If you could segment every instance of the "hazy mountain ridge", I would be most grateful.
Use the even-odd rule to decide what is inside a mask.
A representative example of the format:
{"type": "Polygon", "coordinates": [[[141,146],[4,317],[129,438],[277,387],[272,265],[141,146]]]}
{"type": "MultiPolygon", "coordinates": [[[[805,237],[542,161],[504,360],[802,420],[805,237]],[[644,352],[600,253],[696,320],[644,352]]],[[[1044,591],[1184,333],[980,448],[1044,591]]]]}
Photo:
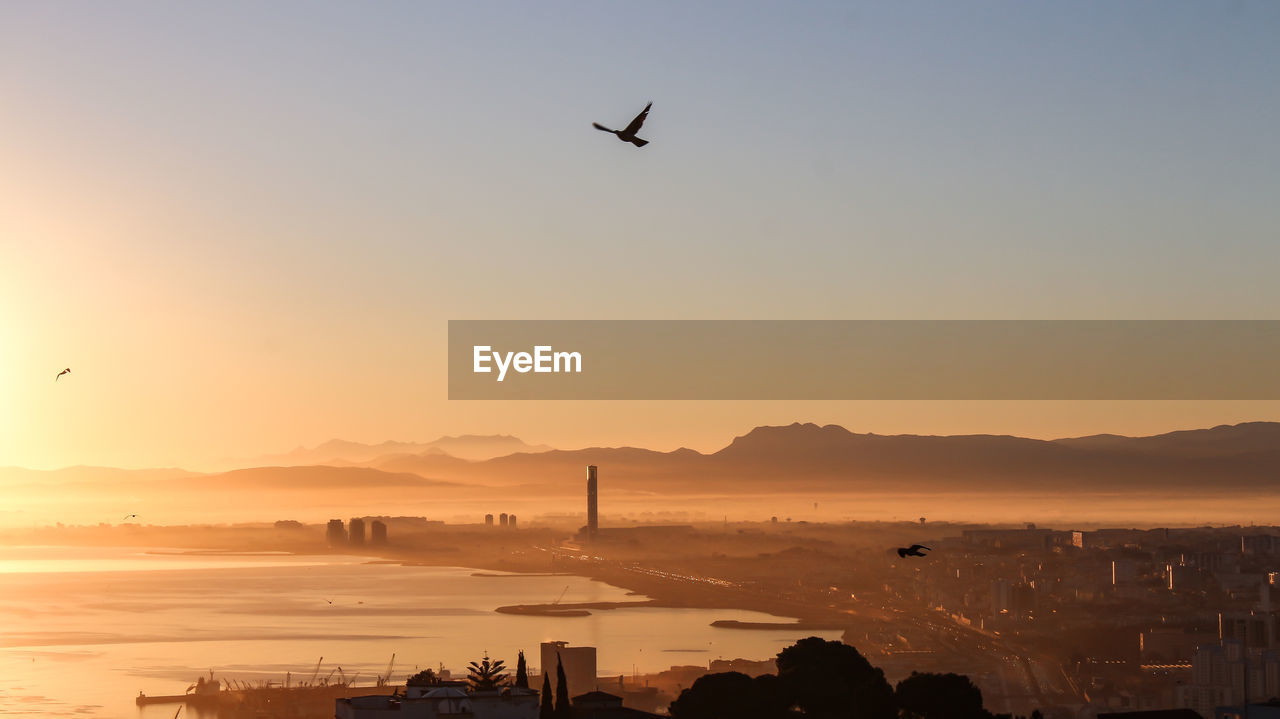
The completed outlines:
{"type": "Polygon", "coordinates": [[[92,483],[109,483],[125,481],[148,481],[167,480],[201,476],[201,473],[178,468],[153,468],[133,469],[80,465],[48,470],[38,470],[19,467],[0,467],[0,484],[9,485],[29,483],[71,483],[75,482],[92,483]]]}
{"type": "Polygon", "coordinates": [[[1167,453],[1172,455],[1189,457],[1239,456],[1280,450],[1280,422],[1249,422],[1232,425],[1221,425],[1207,429],[1184,430],[1143,437],[1131,437],[1109,434],[1054,440],[1056,443],[1081,448],[1144,453],[1167,453]]]}
{"type": "MultiPolygon", "coordinates": [[[[1048,440],[1001,435],[882,435],[852,432],[838,425],[795,424],[755,428],[709,455],[685,448],[667,452],[634,447],[604,447],[512,453],[481,460],[462,459],[434,447],[424,452],[379,455],[367,461],[370,466],[298,464],[247,468],[202,476],[180,470],[113,470],[109,468],[71,468],[49,472],[0,469],[0,479],[35,481],[54,478],[191,489],[358,490],[374,487],[431,487],[459,495],[490,487],[539,487],[572,494],[580,491],[587,464],[600,465],[602,481],[621,491],[706,494],[743,492],[828,491],[918,492],[927,491],[1139,491],[1152,489],[1269,488],[1280,478],[1280,422],[1255,422],[1142,437],[1106,435],[1048,440]]],[[[325,443],[331,449],[351,445],[372,451],[407,445],[391,442],[374,445],[325,443]]],[[[494,446],[492,437],[443,438],[494,446]]],[[[529,446],[514,437],[495,438],[506,446],[529,446]]]]}
{"type": "Polygon", "coordinates": [[[791,490],[906,492],[923,491],[1068,491],[1075,489],[1118,491],[1148,489],[1157,485],[1202,489],[1211,481],[1217,486],[1268,487],[1280,473],[1280,423],[1252,423],[1134,438],[1095,437],[1043,440],[1003,435],[964,435],[942,436],[858,434],[838,425],[799,424],[757,427],[710,455],[686,449],[665,452],[633,447],[602,447],[513,454],[482,461],[465,461],[442,455],[401,456],[379,461],[378,468],[449,481],[498,485],[546,485],[576,491],[588,463],[601,466],[602,479],[619,489],[675,493],[762,492],[791,490]]]}
{"type": "Polygon", "coordinates": [[[1003,435],[967,435],[939,436],[857,434],[838,425],[796,424],[756,428],[711,455],[685,449],[663,452],[632,447],[555,450],[538,454],[518,454],[468,464],[422,456],[397,465],[397,469],[455,481],[480,481],[494,484],[538,482],[575,484],[582,479],[585,464],[601,465],[602,479],[621,488],[672,492],[757,491],[786,491],[790,488],[831,491],[959,491],[1014,490],[1020,491],[1088,489],[1103,491],[1141,490],[1158,484],[1199,489],[1209,480],[1221,486],[1264,487],[1280,476],[1280,423],[1258,423],[1170,433],[1149,438],[1039,440],[1003,435]]]}
{"type": "Polygon", "coordinates": [[[313,465],[348,466],[376,466],[400,457],[424,455],[445,455],[466,460],[478,461],[520,452],[533,453],[547,451],[553,448],[543,445],[531,445],[512,435],[460,435],[441,437],[430,442],[410,442],[386,441],[376,445],[337,439],[328,440],[312,448],[300,446],[287,453],[260,457],[233,463],[241,468],[257,466],[290,466],[313,465]]]}

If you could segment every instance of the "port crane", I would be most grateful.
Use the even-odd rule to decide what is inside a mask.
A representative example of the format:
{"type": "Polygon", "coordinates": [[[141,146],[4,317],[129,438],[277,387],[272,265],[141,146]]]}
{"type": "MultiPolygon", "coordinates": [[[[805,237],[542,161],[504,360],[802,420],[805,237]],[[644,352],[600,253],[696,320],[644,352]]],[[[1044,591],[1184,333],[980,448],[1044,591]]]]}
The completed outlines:
{"type": "Polygon", "coordinates": [[[323,660],[323,656],[321,656],[316,665],[315,669],[311,678],[308,684],[310,685],[314,685],[323,660]]]}
{"type": "Polygon", "coordinates": [[[396,655],[397,654],[393,653],[386,670],[385,675],[379,675],[377,682],[377,686],[386,686],[390,681],[391,675],[394,667],[396,655]]]}

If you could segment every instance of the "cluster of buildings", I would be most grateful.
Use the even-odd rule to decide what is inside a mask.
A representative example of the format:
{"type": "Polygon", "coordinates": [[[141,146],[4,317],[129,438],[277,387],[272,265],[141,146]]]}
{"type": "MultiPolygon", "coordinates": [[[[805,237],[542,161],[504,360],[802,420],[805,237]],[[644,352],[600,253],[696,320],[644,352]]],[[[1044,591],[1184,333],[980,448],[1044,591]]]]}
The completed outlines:
{"type": "MultiPolygon", "coordinates": [[[[341,519],[330,519],[326,527],[326,543],[331,547],[361,547],[366,545],[366,518],[352,518],[345,526],[341,519]]],[[[379,546],[387,544],[387,525],[383,520],[374,519],[369,522],[369,530],[368,545],[379,546]]]]}
{"type": "Polygon", "coordinates": [[[968,626],[1012,640],[1043,656],[1053,656],[1088,703],[1081,714],[1178,708],[1190,709],[1207,718],[1242,712],[1244,707],[1280,697],[1280,618],[1271,601],[1280,577],[1280,527],[1219,527],[1056,531],[1028,525],[1017,529],[975,529],[939,543],[948,561],[919,565],[910,585],[892,588],[968,626]]]}
{"type": "MultiPolygon", "coordinates": [[[[517,516],[514,514],[502,513],[498,515],[498,526],[504,528],[517,529],[517,516]]],[[[484,519],[485,527],[493,527],[495,523],[495,518],[493,514],[485,514],[484,519]]]]}

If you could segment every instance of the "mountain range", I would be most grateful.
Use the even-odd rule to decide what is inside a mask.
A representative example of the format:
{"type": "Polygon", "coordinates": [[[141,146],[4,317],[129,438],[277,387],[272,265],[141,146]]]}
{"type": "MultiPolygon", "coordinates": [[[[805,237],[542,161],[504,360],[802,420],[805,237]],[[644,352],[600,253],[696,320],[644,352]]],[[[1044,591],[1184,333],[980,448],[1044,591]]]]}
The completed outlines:
{"type": "Polygon", "coordinates": [[[370,467],[448,481],[493,484],[539,484],[581,481],[587,464],[600,465],[602,479],[634,491],[713,492],[739,488],[755,491],[954,491],[1074,489],[1121,491],[1127,489],[1231,487],[1270,488],[1280,476],[1280,423],[1257,422],[1142,437],[1103,435],[1055,440],[1043,440],[997,435],[928,436],[859,434],[836,425],[796,424],[755,428],[716,452],[706,454],[687,449],[663,452],[631,447],[544,451],[536,454],[518,453],[473,463],[438,455],[403,455],[372,460],[370,467]]]}
{"type": "Polygon", "coordinates": [[[445,455],[466,460],[482,460],[519,452],[540,452],[552,449],[544,445],[530,445],[518,438],[508,435],[461,435],[457,436],[443,436],[429,443],[388,441],[377,444],[368,444],[337,439],[330,440],[311,448],[300,446],[287,453],[263,456],[233,463],[241,467],[264,466],[293,466],[322,464],[333,466],[367,466],[373,461],[408,455],[445,455]]]}
{"type": "Polygon", "coordinates": [[[261,459],[258,466],[204,475],[175,469],[138,470],[77,467],[48,472],[0,467],[0,488],[113,487],[135,493],[261,490],[276,492],[408,491],[427,490],[451,496],[468,496],[500,487],[547,496],[580,493],[587,465],[599,465],[602,485],[635,495],[825,492],[919,493],[924,492],[1220,492],[1231,490],[1256,493],[1274,489],[1280,476],[1280,422],[1255,422],[1140,437],[1105,435],[1049,440],[1000,435],[921,436],[856,433],[836,425],[799,424],[757,427],[715,452],[703,453],[683,448],[668,452],[633,447],[591,448],[566,450],[530,445],[512,436],[444,437],[428,443],[393,442],[371,445],[337,440],[261,459]]]}

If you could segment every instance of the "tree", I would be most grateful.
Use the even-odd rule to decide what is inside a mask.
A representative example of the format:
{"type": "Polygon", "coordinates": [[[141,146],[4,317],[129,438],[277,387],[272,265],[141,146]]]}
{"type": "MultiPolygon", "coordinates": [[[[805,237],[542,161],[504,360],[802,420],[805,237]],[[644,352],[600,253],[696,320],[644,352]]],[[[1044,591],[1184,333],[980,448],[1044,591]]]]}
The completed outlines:
{"type": "Polygon", "coordinates": [[[440,684],[440,679],[432,669],[428,668],[418,672],[407,679],[406,686],[434,686],[440,684]]]}
{"type": "Polygon", "coordinates": [[[543,684],[541,692],[541,697],[539,715],[539,719],[554,719],[554,707],[549,673],[543,669],[543,684]]]}
{"type": "Polygon", "coordinates": [[[468,682],[472,691],[495,690],[500,683],[506,679],[508,675],[501,673],[506,668],[502,659],[491,662],[486,653],[481,663],[469,662],[468,682]]]}
{"type": "Polygon", "coordinates": [[[849,719],[896,719],[893,691],[880,669],[874,667],[853,647],[837,641],[827,641],[817,637],[808,637],[783,650],[777,655],[778,679],[786,705],[799,708],[805,715],[822,719],[834,718],[849,719]]]}
{"type": "Polygon", "coordinates": [[[669,710],[671,716],[680,719],[780,719],[786,716],[786,708],[780,696],[776,676],[766,675],[753,679],[739,672],[707,674],[698,678],[691,687],[682,691],[679,697],[671,703],[669,710]]]}
{"type": "Polygon", "coordinates": [[[991,719],[991,714],[984,709],[981,692],[968,677],[952,673],[942,674],[913,672],[909,677],[899,682],[895,692],[895,697],[903,719],[991,719]]]}
{"type": "Polygon", "coordinates": [[[526,660],[522,650],[518,652],[518,658],[515,682],[516,687],[529,689],[526,660]]]}
{"type": "Polygon", "coordinates": [[[572,719],[573,714],[569,694],[569,690],[562,660],[557,652],[557,683],[555,695],[555,700],[554,719],[572,719]]]}

